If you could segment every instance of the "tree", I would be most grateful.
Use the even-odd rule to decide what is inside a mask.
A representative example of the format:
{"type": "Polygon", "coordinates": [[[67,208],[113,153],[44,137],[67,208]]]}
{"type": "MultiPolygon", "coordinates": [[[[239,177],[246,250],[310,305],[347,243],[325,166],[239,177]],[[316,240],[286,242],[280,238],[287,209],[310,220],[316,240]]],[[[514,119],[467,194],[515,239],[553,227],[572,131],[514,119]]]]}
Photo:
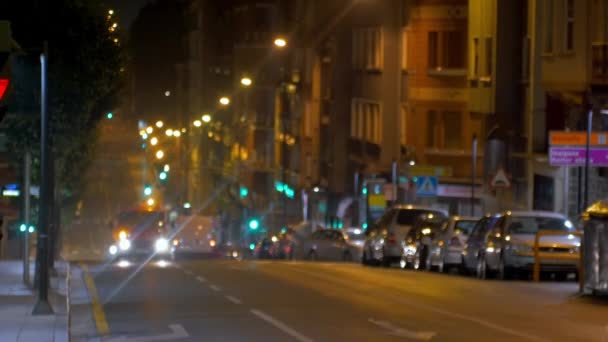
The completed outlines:
{"type": "Polygon", "coordinates": [[[17,58],[14,64],[15,87],[9,108],[10,113],[2,123],[3,131],[7,137],[8,150],[15,155],[14,161],[19,161],[25,149],[33,150],[35,158],[40,149],[39,84],[39,55],[45,42],[48,42],[48,72],[50,125],[53,156],[56,162],[58,183],[65,194],[74,194],[80,187],[79,180],[90,160],[91,151],[95,144],[96,126],[106,113],[116,106],[122,83],[124,53],[121,44],[122,39],[115,33],[110,32],[106,9],[85,0],[58,0],[54,1],[23,0],[3,2],[0,6],[0,18],[11,21],[14,37],[24,49],[24,55],[17,58]]]}

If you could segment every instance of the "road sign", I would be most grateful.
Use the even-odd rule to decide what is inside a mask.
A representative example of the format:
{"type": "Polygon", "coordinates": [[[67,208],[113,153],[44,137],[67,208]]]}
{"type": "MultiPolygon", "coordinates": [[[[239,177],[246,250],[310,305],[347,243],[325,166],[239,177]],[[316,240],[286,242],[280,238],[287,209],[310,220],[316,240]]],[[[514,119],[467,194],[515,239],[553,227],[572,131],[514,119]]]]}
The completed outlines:
{"type": "MultiPolygon", "coordinates": [[[[551,131],[549,137],[549,144],[552,146],[586,146],[587,138],[586,132],[551,131]]],[[[596,146],[604,146],[608,145],[608,133],[598,133],[596,132],[591,134],[590,144],[596,146]]]]}
{"type": "MultiPolygon", "coordinates": [[[[549,150],[549,163],[553,166],[584,166],[586,158],[586,147],[551,147],[549,150]]],[[[590,159],[589,161],[589,165],[595,167],[608,167],[608,149],[596,148],[591,148],[589,152],[590,159]]]]}
{"type": "Polygon", "coordinates": [[[438,190],[438,178],[435,176],[422,176],[418,178],[416,184],[416,195],[420,197],[428,197],[437,196],[438,190]]]}
{"type": "Polygon", "coordinates": [[[501,168],[499,168],[496,173],[492,179],[489,185],[493,188],[508,188],[511,186],[511,182],[505,171],[501,168]]]}
{"type": "Polygon", "coordinates": [[[411,176],[427,176],[448,177],[452,176],[452,167],[437,166],[419,165],[414,166],[410,166],[407,173],[411,176]]]}

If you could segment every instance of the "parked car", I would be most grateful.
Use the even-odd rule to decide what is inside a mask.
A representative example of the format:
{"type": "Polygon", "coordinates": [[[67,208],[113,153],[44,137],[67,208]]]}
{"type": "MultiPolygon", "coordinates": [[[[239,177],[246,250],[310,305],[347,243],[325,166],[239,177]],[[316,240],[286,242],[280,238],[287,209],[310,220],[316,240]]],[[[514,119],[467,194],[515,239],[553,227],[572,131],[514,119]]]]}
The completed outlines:
{"type": "Polygon", "coordinates": [[[308,238],[301,240],[295,248],[295,254],[299,259],[318,260],[327,260],[348,261],[352,260],[352,252],[350,246],[347,242],[347,239],[340,230],[328,229],[320,229],[311,234],[308,238]]]}
{"type": "Polygon", "coordinates": [[[448,218],[447,212],[439,209],[409,205],[399,205],[390,209],[371,227],[366,232],[366,237],[363,249],[362,262],[364,265],[377,264],[379,263],[385,266],[389,266],[393,263],[397,263],[401,261],[403,252],[402,242],[417,219],[423,215],[433,214],[439,217],[448,218]]]}
{"type": "Polygon", "coordinates": [[[259,241],[254,249],[253,253],[256,258],[261,259],[271,259],[277,257],[273,254],[275,253],[274,245],[275,243],[268,237],[264,237],[259,241]]]}
{"type": "Polygon", "coordinates": [[[463,248],[461,264],[463,272],[467,274],[475,274],[476,272],[477,262],[480,256],[479,252],[484,244],[488,232],[499,217],[497,214],[486,214],[476,223],[463,248]]]}
{"type": "MultiPolygon", "coordinates": [[[[534,260],[534,244],[536,233],[543,230],[567,232],[575,232],[575,227],[564,215],[556,213],[537,211],[531,212],[507,212],[497,216],[485,234],[472,235],[469,239],[468,247],[478,246],[477,250],[469,249],[469,253],[478,255],[474,263],[476,275],[480,278],[485,278],[495,275],[501,279],[507,279],[520,272],[529,272],[533,270],[534,260]],[[472,239],[475,243],[471,244],[472,239]]],[[[578,273],[580,240],[577,236],[569,234],[561,236],[542,236],[539,240],[539,252],[542,258],[539,269],[543,272],[551,272],[566,276],[570,273],[578,273]]],[[[469,267],[473,264],[473,258],[470,258],[469,267]]]]}
{"type": "Polygon", "coordinates": [[[440,272],[446,271],[451,267],[457,267],[459,270],[462,266],[462,253],[469,236],[479,219],[471,217],[459,216],[451,216],[442,229],[432,241],[430,249],[430,267],[435,268],[440,272]]]}
{"type": "Polygon", "coordinates": [[[399,264],[403,268],[409,268],[430,270],[431,266],[431,250],[433,242],[440,233],[448,225],[449,219],[442,215],[437,215],[433,213],[428,213],[419,217],[407,234],[403,242],[403,254],[399,264]]]}
{"type": "Polygon", "coordinates": [[[351,248],[350,248],[354,260],[361,260],[363,247],[365,243],[365,237],[364,230],[360,228],[354,227],[350,227],[343,230],[344,234],[347,238],[347,242],[351,248]]]}

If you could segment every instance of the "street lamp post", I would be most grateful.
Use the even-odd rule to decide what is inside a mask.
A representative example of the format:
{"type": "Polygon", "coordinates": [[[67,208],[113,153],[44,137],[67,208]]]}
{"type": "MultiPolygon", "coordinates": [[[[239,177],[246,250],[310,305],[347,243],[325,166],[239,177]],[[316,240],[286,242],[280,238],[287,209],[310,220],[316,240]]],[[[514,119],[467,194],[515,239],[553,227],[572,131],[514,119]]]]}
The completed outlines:
{"type": "Polygon", "coordinates": [[[475,215],[474,204],[475,206],[475,182],[476,178],[477,158],[477,149],[478,141],[477,136],[478,135],[474,134],[472,144],[472,161],[471,182],[470,213],[471,217],[475,215]]]}
{"type": "MultiPolygon", "coordinates": [[[[588,206],[589,192],[589,181],[590,159],[590,149],[592,132],[593,112],[593,108],[588,111],[587,116],[587,127],[586,146],[585,150],[584,183],[583,202],[583,206],[582,210],[586,210],[588,206]]],[[[604,115],[608,115],[608,110],[600,110],[599,113],[604,115]]]]}

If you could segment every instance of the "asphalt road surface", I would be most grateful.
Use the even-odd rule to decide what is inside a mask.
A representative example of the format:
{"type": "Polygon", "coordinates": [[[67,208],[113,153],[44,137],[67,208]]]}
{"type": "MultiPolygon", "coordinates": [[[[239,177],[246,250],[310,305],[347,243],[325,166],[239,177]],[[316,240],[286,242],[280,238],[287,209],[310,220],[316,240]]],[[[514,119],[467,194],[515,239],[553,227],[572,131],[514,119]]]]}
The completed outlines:
{"type": "MultiPolygon", "coordinates": [[[[602,341],[608,340],[608,301],[576,296],[577,285],[573,282],[548,282],[537,284],[520,281],[485,281],[453,275],[364,267],[356,264],[330,263],[201,260],[162,264],[152,262],[143,268],[138,265],[89,265],[82,274],[93,302],[91,309],[97,331],[105,335],[101,340],[126,342],[161,341],[602,341]]],[[[93,340],[93,333],[79,340],[93,340]]]]}

